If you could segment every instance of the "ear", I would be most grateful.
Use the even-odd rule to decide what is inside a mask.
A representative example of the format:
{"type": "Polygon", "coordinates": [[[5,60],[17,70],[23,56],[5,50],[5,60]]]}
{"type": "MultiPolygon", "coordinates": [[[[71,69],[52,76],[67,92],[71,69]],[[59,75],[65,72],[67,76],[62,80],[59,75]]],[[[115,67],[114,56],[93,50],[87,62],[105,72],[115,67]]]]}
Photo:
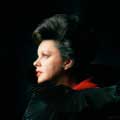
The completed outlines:
{"type": "Polygon", "coordinates": [[[64,70],[67,70],[73,66],[74,61],[71,59],[67,59],[64,63],[64,70]]]}

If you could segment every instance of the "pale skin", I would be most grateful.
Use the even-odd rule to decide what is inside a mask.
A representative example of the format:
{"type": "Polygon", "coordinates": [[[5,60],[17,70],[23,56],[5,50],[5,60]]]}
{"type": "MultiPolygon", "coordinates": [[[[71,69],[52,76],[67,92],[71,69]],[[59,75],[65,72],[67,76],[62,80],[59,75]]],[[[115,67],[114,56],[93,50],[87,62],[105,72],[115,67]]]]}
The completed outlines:
{"type": "Polygon", "coordinates": [[[57,44],[54,40],[43,40],[38,47],[37,54],[38,54],[38,58],[36,60],[33,64],[36,68],[37,82],[39,84],[49,80],[55,81],[57,85],[61,84],[69,86],[72,84],[69,84],[69,79],[67,75],[65,73],[66,70],[70,68],[73,64],[73,61],[70,59],[63,61],[62,57],[61,56],[60,50],[57,47],[58,42],[57,44]]]}

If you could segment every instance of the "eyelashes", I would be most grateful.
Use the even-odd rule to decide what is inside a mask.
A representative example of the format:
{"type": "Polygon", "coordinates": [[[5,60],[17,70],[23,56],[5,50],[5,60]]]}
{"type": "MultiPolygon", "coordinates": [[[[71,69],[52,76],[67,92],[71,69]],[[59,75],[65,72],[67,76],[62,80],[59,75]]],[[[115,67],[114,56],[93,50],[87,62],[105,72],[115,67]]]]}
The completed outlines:
{"type": "Polygon", "coordinates": [[[43,59],[41,58],[46,59],[50,57],[50,56],[51,55],[46,53],[41,53],[39,56],[39,58],[43,59]]]}
{"type": "Polygon", "coordinates": [[[42,52],[42,57],[47,58],[51,57],[50,56],[50,55],[43,53],[42,52]]]}

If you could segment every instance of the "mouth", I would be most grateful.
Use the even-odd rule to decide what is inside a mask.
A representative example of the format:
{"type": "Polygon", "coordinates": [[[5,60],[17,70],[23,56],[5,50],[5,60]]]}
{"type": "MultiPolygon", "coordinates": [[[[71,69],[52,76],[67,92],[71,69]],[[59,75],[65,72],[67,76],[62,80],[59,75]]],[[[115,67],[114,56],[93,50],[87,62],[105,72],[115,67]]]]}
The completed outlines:
{"type": "Polygon", "coordinates": [[[36,74],[37,77],[39,77],[42,73],[43,72],[37,71],[36,74]]]}

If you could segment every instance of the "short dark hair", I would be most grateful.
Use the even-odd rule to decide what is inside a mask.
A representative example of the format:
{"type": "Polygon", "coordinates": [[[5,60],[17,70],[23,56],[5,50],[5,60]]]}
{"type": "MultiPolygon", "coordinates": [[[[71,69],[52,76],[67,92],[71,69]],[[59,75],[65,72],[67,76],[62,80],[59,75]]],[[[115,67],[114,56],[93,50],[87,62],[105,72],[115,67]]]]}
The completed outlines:
{"type": "Polygon", "coordinates": [[[34,31],[33,34],[33,38],[37,41],[38,45],[41,41],[51,39],[56,41],[60,43],[59,44],[58,48],[60,49],[63,59],[67,59],[68,57],[74,60],[75,62],[74,68],[75,67],[79,68],[80,66],[81,65],[89,63],[94,59],[96,50],[96,39],[95,32],[90,32],[90,28],[88,25],[82,24],[80,22],[80,17],[76,15],[75,15],[57,14],[53,16],[44,20],[34,31]]]}

